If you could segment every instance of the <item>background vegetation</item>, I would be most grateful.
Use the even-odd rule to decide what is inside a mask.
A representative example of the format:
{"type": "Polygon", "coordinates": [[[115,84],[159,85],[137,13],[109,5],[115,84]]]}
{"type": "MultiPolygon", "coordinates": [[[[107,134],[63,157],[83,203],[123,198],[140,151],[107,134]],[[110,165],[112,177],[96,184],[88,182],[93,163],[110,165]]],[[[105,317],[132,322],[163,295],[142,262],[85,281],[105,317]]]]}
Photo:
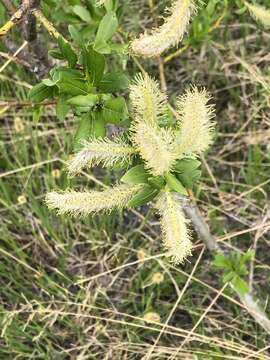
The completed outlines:
{"type": "MultiPolygon", "coordinates": [[[[1,326],[0,359],[182,359],[270,359],[269,336],[248,314],[229,286],[225,287],[222,280],[223,270],[213,266],[213,257],[197,239],[192,258],[182,266],[173,266],[163,257],[157,218],[145,206],[138,211],[115,213],[111,216],[94,217],[79,221],[57,216],[46,209],[43,199],[46,192],[56,187],[107,185],[119,175],[101,170],[70,180],[63,169],[71,151],[76,121],[70,112],[62,121],[56,117],[54,100],[50,101],[44,106],[31,106],[27,94],[37,79],[27,71],[20,61],[13,59],[8,64],[6,44],[0,43],[0,90],[0,148],[0,320],[1,326]]],[[[242,255],[250,249],[255,250],[255,257],[246,264],[247,270],[242,276],[259,298],[266,312],[270,315],[269,294],[269,241],[270,215],[269,208],[270,150],[269,145],[270,33],[255,22],[245,10],[242,1],[226,1],[209,0],[200,9],[189,34],[179,48],[171,51],[160,60],[143,61],[126,57],[110,57],[109,66],[111,70],[124,69],[131,77],[142,68],[166,84],[172,104],[189,83],[205,86],[212,94],[217,107],[217,131],[215,144],[203,162],[203,176],[194,193],[199,206],[223,249],[242,255]]],[[[70,38],[67,25],[80,26],[84,37],[90,36],[96,28],[96,19],[91,16],[91,1],[67,0],[47,0],[42,3],[43,12],[61,33],[70,38]],[[84,6],[85,14],[76,12],[76,5],[84,6]]],[[[152,25],[156,16],[163,13],[167,1],[123,1],[120,29],[115,36],[115,42],[122,43],[152,25]]],[[[56,43],[43,28],[39,27],[44,49],[53,49],[56,43]]],[[[23,43],[18,26],[9,35],[19,48],[23,43]]],[[[3,25],[9,16],[4,7],[0,3],[0,20],[3,25]]],[[[269,7],[268,0],[258,2],[269,7]]]]}

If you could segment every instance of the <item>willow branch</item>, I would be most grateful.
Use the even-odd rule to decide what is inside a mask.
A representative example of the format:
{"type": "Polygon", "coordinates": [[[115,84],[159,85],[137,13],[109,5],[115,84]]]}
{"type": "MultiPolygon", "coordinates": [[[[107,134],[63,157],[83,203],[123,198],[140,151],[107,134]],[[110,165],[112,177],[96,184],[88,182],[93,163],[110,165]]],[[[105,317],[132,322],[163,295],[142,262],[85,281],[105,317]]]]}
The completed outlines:
{"type": "Polygon", "coordinates": [[[11,17],[0,29],[0,38],[5,36],[12,28],[22,20],[24,16],[31,7],[33,4],[33,0],[24,0],[18,9],[11,17]]]}

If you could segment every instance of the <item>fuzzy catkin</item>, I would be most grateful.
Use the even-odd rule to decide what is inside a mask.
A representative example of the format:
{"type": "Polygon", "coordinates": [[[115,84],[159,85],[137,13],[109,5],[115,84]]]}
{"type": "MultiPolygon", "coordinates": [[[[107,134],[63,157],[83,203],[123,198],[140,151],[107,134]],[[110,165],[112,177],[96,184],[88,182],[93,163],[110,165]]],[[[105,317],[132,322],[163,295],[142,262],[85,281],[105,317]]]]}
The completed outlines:
{"type": "Polygon", "coordinates": [[[158,209],[161,220],[161,226],[163,238],[163,242],[165,247],[168,251],[168,256],[171,257],[172,262],[176,264],[181,263],[186,259],[186,257],[191,255],[192,245],[190,238],[189,230],[187,226],[187,221],[183,213],[177,194],[167,191],[162,195],[161,195],[156,205],[157,210],[158,209]]]}
{"type": "Polygon", "coordinates": [[[206,151],[211,144],[213,139],[213,132],[214,124],[211,120],[214,115],[214,111],[213,106],[208,104],[210,97],[206,90],[204,89],[200,91],[195,87],[193,87],[182,96],[178,98],[177,107],[180,125],[180,129],[175,142],[175,150],[178,154],[178,158],[181,158],[187,155],[196,155],[206,151]]]}
{"type": "Polygon", "coordinates": [[[150,34],[142,34],[139,38],[134,40],[131,44],[131,48],[134,54],[145,58],[149,58],[157,56],[161,54],[166,50],[171,47],[177,45],[182,39],[186,31],[192,15],[196,12],[196,8],[193,0],[175,0],[169,10],[168,8],[169,15],[164,22],[163,25],[158,28],[152,30],[150,34]]]}
{"type": "Polygon", "coordinates": [[[87,141],[83,142],[83,148],[69,161],[68,166],[68,171],[70,175],[75,175],[87,166],[90,167],[95,166],[101,164],[105,167],[111,167],[117,164],[121,164],[128,163],[135,151],[133,147],[124,142],[123,139],[119,138],[113,141],[108,138],[99,138],[97,139],[92,139],[91,141],[87,141]]]}
{"type": "Polygon", "coordinates": [[[152,125],[156,125],[160,117],[162,117],[166,111],[167,103],[167,96],[160,89],[158,82],[153,79],[147,74],[138,74],[135,78],[135,80],[130,87],[130,97],[135,119],[141,120],[152,125]]]}
{"type": "Polygon", "coordinates": [[[133,134],[132,141],[136,147],[137,150],[140,154],[145,163],[146,168],[148,168],[153,175],[157,176],[162,175],[171,170],[171,168],[175,159],[175,155],[172,148],[173,139],[173,133],[170,131],[165,129],[152,126],[143,122],[139,122],[133,126],[133,134]]]}
{"type": "Polygon", "coordinates": [[[101,191],[97,191],[79,192],[75,191],[57,192],[51,192],[46,195],[46,203],[49,208],[57,210],[58,214],[68,214],[74,216],[85,216],[92,213],[103,212],[109,212],[115,208],[119,209],[124,208],[131,199],[140,189],[142,185],[136,185],[132,186],[126,185],[121,185],[101,191]]]}
{"type": "Polygon", "coordinates": [[[270,27],[270,11],[269,9],[265,9],[263,6],[257,5],[253,5],[246,2],[245,3],[250,13],[255,20],[259,21],[266,27],[270,27]]]}

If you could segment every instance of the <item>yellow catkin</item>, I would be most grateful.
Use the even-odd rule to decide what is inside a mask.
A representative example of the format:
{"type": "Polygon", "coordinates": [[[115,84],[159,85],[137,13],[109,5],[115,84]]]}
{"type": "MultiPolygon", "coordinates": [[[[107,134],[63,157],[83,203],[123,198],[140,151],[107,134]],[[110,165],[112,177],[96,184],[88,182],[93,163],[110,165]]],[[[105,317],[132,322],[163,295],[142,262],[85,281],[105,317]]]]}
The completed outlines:
{"type": "Polygon", "coordinates": [[[175,0],[169,10],[168,8],[169,15],[164,22],[162,26],[152,30],[150,34],[142,34],[139,38],[134,40],[131,44],[132,52],[136,55],[141,56],[145,58],[149,58],[157,56],[161,54],[166,50],[171,47],[177,45],[182,39],[186,31],[192,15],[196,12],[196,8],[194,4],[193,0],[175,0]]]}
{"type": "Polygon", "coordinates": [[[167,104],[167,96],[160,89],[158,82],[153,79],[147,74],[138,74],[130,87],[130,97],[135,119],[144,121],[152,125],[155,125],[160,117],[164,116],[166,110],[167,104]]]}
{"type": "Polygon", "coordinates": [[[265,9],[263,6],[257,5],[253,5],[246,2],[245,3],[252,17],[256,20],[260,22],[266,27],[270,27],[270,11],[269,9],[265,9]]]}
{"type": "Polygon", "coordinates": [[[58,214],[68,214],[74,216],[85,216],[92,213],[103,212],[109,212],[116,208],[124,208],[134,195],[140,190],[141,186],[139,185],[132,186],[124,185],[121,185],[101,191],[78,192],[74,191],[58,192],[51,192],[46,195],[46,203],[49,208],[57,210],[58,214]]]}
{"type": "Polygon", "coordinates": [[[153,175],[157,176],[162,175],[170,171],[175,159],[175,155],[172,149],[172,144],[174,139],[173,134],[171,131],[165,129],[152,126],[143,122],[139,122],[133,126],[133,134],[132,141],[136,147],[142,158],[145,162],[145,166],[150,170],[153,175]]]}
{"type": "Polygon", "coordinates": [[[105,167],[111,167],[117,164],[121,164],[128,163],[135,151],[134,148],[126,143],[120,138],[113,141],[108,138],[100,138],[89,141],[85,141],[83,144],[83,148],[69,161],[68,166],[68,171],[70,175],[75,175],[87,166],[90,167],[95,166],[101,164],[105,167]]]}
{"type": "Polygon", "coordinates": [[[161,225],[163,237],[163,242],[165,247],[168,251],[168,255],[175,264],[181,263],[185,260],[187,256],[191,255],[192,245],[190,238],[189,231],[187,225],[187,221],[183,213],[180,202],[176,193],[172,193],[168,191],[161,195],[156,205],[160,215],[161,219],[161,225]]]}
{"type": "Polygon", "coordinates": [[[180,130],[176,138],[175,145],[175,150],[180,158],[186,155],[199,154],[208,149],[212,142],[213,136],[213,130],[214,124],[211,120],[214,115],[214,110],[212,105],[208,105],[210,98],[209,94],[204,89],[200,91],[195,87],[187,91],[183,96],[179,97],[177,104],[177,108],[179,117],[178,119],[180,123],[180,130]]]}

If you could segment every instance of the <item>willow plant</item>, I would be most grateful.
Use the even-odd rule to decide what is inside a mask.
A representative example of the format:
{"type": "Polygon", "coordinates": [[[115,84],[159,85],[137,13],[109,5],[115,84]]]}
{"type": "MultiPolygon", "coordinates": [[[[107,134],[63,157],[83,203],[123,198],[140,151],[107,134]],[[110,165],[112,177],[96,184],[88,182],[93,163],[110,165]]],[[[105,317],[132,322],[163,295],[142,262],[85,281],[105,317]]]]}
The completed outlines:
{"type": "Polygon", "coordinates": [[[46,201],[49,208],[58,210],[58,214],[70,214],[74,216],[84,216],[99,212],[109,212],[114,209],[131,208],[151,203],[160,216],[164,244],[168,255],[174,263],[181,263],[191,253],[192,245],[189,227],[182,208],[183,197],[188,195],[187,189],[191,188],[193,182],[198,179],[200,175],[198,156],[212,144],[214,123],[212,119],[214,114],[213,105],[209,105],[210,96],[204,89],[198,90],[195,86],[191,88],[178,98],[175,118],[173,119],[168,109],[167,95],[160,90],[158,83],[146,74],[138,74],[130,88],[130,98],[132,107],[133,119],[129,130],[126,135],[115,139],[103,138],[93,138],[89,141],[84,141],[81,150],[76,153],[68,164],[68,172],[72,177],[85,168],[100,165],[108,167],[121,166],[128,169],[118,185],[101,191],[94,190],[82,192],[73,191],[53,192],[47,194],[46,201]]]}

